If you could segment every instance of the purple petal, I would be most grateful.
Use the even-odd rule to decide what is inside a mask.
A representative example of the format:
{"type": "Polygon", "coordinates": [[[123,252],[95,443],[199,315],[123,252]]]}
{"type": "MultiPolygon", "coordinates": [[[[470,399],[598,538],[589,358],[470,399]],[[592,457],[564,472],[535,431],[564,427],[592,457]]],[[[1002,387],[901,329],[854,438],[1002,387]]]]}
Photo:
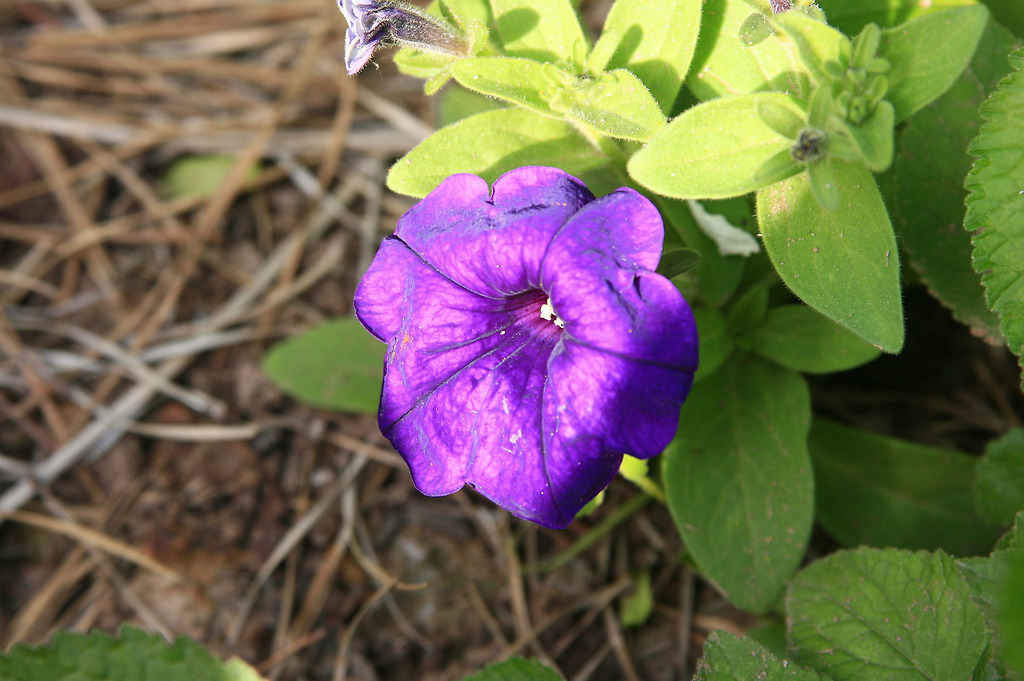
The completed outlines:
{"type": "Polygon", "coordinates": [[[551,239],[575,212],[594,198],[579,180],[558,169],[545,167],[524,167],[509,172],[496,179],[492,191],[484,180],[474,175],[462,174],[450,176],[399,221],[396,234],[442,274],[465,287],[482,295],[496,297],[519,292],[538,285],[541,260],[551,239]]]}

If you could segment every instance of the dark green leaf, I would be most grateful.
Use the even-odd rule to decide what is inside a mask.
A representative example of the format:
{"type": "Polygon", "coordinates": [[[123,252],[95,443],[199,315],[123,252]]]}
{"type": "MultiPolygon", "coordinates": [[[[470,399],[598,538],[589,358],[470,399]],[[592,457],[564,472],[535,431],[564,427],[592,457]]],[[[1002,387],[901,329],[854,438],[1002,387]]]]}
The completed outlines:
{"type": "Polygon", "coordinates": [[[950,87],[970,61],[987,22],[989,12],[982,6],[969,6],[925,15],[884,31],[878,55],[890,61],[892,68],[888,75],[889,87],[886,99],[894,105],[896,122],[903,120],[939,96],[950,87]]]}
{"type": "Polygon", "coordinates": [[[616,0],[605,21],[603,32],[614,34],[617,43],[614,52],[603,69],[625,68],[637,75],[649,89],[663,111],[667,112],[671,109],[686,74],[695,49],[701,20],[701,3],[690,0],[616,0]]]}
{"type": "Polygon", "coordinates": [[[973,491],[967,481],[973,480],[977,459],[958,452],[933,448],[842,426],[818,417],[811,428],[809,444],[814,464],[818,521],[844,545],[892,546],[910,549],[942,549],[958,555],[974,555],[989,551],[1001,529],[980,519],[974,511],[973,491]]]}
{"type": "Polygon", "coordinates": [[[376,413],[380,395],[386,346],[368,333],[353,316],[331,321],[281,343],[272,348],[264,360],[264,369],[268,376],[277,386],[297,399],[317,407],[363,413],[376,413]]]}
{"type": "Polygon", "coordinates": [[[770,128],[756,112],[769,101],[772,106],[784,106],[802,118],[804,112],[799,100],[781,93],[760,93],[711,100],[687,110],[664,128],[643,148],[632,157],[628,165],[629,174],[643,186],[665,196],[687,199],[726,198],[741,195],[761,188],[755,177],[758,168],[779,152],[789,148],[793,142],[770,128]]]}
{"type": "Polygon", "coordinates": [[[700,264],[701,260],[700,254],[695,251],[687,249],[675,249],[664,253],[657,268],[657,273],[670,279],[694,268],[700,264]]]}
{"type": "Polygon", "coordinates": [[[750,638],[738,638],[724,631],[717,631],[712,633],[704,647],[704,655],[699,662],[695,681],[750,681],[755,679],[759,681],[825,681],[825,677],[813,671],[782,660],[750,638]]]}
{"type": "Polygon", "coordinates": [[[807,304],[886,352],[897,352],[902,348],[904,337],[898,254],[887,212],[870,172],[859,164],[831,161],[834,182],[839,190],[839,207],[834,211],[824,210],[813,195],[805,173],[758,191],[757,202],[761,232],[769,257],[786,285],[807,304]]]}
{"type": "Polygon", "coordinates": [[[534,659],[528,659],[513,657],[502,662],[490,665],[481,671],[464,678],[463,681],[560,681],[560,677],[553,670],[534,659]]]}
{"type": "Polygon", "coordinates": [[[764,322],[738,340],[740,347],[793,370],[814,374],[841,371],[861,365],[877,357],[880,353],[877,349],[854,334],[804,305],[784,305],[770,310],[764,322]]]}
{"type": "Polygon", "coordinates": [[[1021,275],[1021,265],[1024,261],[1024,197],[1020,175],[1024,162],[1024,127],[1020,115],[1024,105],[1024,51],[1019,49],[1010,57],[1015,72],[1003,80],[981,109],[985,123],[968,149],[977,159],[965,182],[968,192],[965,228],[973,233],[973,268],[981,275],[988,305],[999,317],[1002,333],[1012,351],[1020,357],[1024,354],[1024,279],[1021,275]]]}
{"type": "Polygon", "coordinates": [[[1017,513],[1024,510],[1024,429],[1017,428],[1008,432],[1001,438],[989,444],[984,457],[977,466],[976,493],[976,504],[981,515],[993,523],[1009,524],[1017,513]]]}
{"type": "Polygon", "coordinates": [[[990,21],[972,61],[949,91],[912,118],[900,138],[900,153],[896,156],[889,198],[894,223],[907,260],[933,295],[950,308],[957,319],[991,341],[999,340],[998,319],[986,306],[980,278],[972,267],[970,235],[958,227],[964,220],[966,191],[963,187],[963,179],[970,169],[972,160],[966,149],[982,123],[977,107],[1009,71],[1006,56],[1015,41],[1011,34],[990,21]]]}
{"type": "Polygon", "coordinates": [[[830,24],[850,35],[855,35],[868,23],[872,22],[885,26],[894,26],[916,17],[950,8],[977,5],[979,0],[929,0],[925,2],[918,0],[858,0],[854,2],[847,0],[817,0],[817,4],[825,11],[830,24]]]}
{"type": "Polygon", "coordinates": [[[836,681],[891,679],[902,681],[957,681],[970,678],[982,658],[990,637],[978,607],[970,600],[970,590],[948,555],[862,548],[855,551],[842,551],[816,562],[798,574],[790,586],[786,600],[790,643],[796,648],[795,660],[829,675],[836,681]]]}
{"type": "Polygon", "coordinates": [[[696,308],[694,312],[700,343],[700,350],[699,367],[694,380],[699,381],[716,371],[731,354],[734,347],[733,340],[726,330],[725,316],[718,309],[708,308],[696,308]]]}
{"type": "Polygon", "coordinates": [[[451,174],[465,172],[476,174],[491,182],[505,172],[524,165],[552,165],[578,176],[607,162],[595,147],[567,122],[546,117],[520,109],[502,109],[472,116],[436,132],[417,146],[392,166],[386,183],[393,191],[419,198],[425,196],[451,174]]]}
{"type": "Polygon", "coordinates": [[[98,631],[86,635],[64,632],[55,632],[49,645],[37,647],[15,646],[7,655],[0,655],[0,679],[5,681],[158,681],[262,681],[262,677],[251,667],[236,657],[224,664],[200,645],[188,639],[178,637],[172,645],[160,636],[126,625],[121,628],[116,638],[98,631]]]}
{"type": "Polygon", "coordinates": [[[803,379],[798,374],[750,356],[734,356],[694,387],[683,409],[678,433],[663,457],[663,476],[669,509],[687,548],[702,573],[717,584],[734,604],[748,612],[763,613],[774,606],[803,556],[813,517],[813,484],[806,441],[810,409],[809,394],[803,379]]]}

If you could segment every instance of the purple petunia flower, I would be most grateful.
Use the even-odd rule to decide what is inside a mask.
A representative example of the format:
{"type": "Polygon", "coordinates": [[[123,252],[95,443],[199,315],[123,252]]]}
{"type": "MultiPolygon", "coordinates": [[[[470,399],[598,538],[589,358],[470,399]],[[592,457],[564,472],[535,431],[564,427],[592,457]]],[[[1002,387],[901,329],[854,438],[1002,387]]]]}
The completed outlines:
{"type": "Polygon", "coordinates": [[[399,220],[395,234],[385,239],[356,292],[354,304],[358,318],[371,333],[388,344],[379,417],[380,428],[408,463],[417,489],[431,497],[453,493],[466,483],[516,516],[553,528],[562,528],[615,477],[624,452],[644,459],[660,454],[675,434],[681,405],[689,391],[697,364],[697,335],[692,313],[674,284],[654,272],[661,254],[664,227],[656,208],[643,196],[625,187],[597,200],[581,181],[553,167],[523,167],[499,177],[491,190],[483,179],[468,173],[450,176],[399,220]]]}
{"type": "Polygon", "coordinates": [[[339,0],[339,6],[348,24],[346,33],[345,56],[346,69],[349,75],[355,75],[368,63],[376,49],[381,46],[404,45],[423,50],[463,55],[467,52],[467,46],[461,37],[442,20],[427,14],[419,8],[400,0],[339,0]]]}

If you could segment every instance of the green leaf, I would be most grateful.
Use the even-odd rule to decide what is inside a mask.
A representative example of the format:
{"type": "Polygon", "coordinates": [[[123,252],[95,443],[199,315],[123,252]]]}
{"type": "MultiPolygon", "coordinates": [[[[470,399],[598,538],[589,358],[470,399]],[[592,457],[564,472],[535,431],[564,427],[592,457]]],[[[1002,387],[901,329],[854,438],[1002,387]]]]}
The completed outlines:
{"type": "MultiPolygon", "coordinates": [[[[171,199],[191,197],[196,198],[213,196],[218,190],[237,161],[236,155],[231,154],[204,154],[183,157],[173,162],[164,175],[161,182],[161,193],[171,199]]],[[[257,165],[250,169],[247,180],[255,180],[259,175],[261,168],[257,165]]]]}
{"type": "Polygon", "coordinates": [[[975,490],[977,508],[982,516],[993,523],[1009,524],[1017,513],[1024,510],[1024,429],[1017,428],[1008,432],[1001,438],[988,444],[984,458],[977,465],[975,490]]]}
{"type": "Polygon", "coordinates": [[[774,36],[749,47],[741,36],[744,23],[752,13],[750,6],[736,0],[706,0],[699,39],[686,82],[687,86],[698,99],[707,101],[719,97],[768,90],[791,93],[804,97],[810,94],[808,78],[800,64],[796,48],[791,41],[784,42],[774,36]]]}
{"type": "Polygon", "coordinates": [[[958,555],[973,555],[989,551],[1001,529],[981,519],[975,514],[973,491],[965,482],[974,479],[976,458],[954,451],[938,449],[846,427],[818,417],[812,425],[809,446],[814,464],[818,521],[844,545],[893,546],[910,549],[942,549],[958,555]]]}
{"type": "Polygon", "coordinates": [[[277,386],[297,399],[316,407],[362,413],[376,413],[380,395],[386,346],[367,332],[354,317],[345,317],[328,322],[274,346],[264,359],[264,371],[277,386]]]}
{"type": "Polygon", "coordinates": [[[47,646],[33,647],[17,646],[5,655],[0,655],[0,678],[4,681],[149,681],[156,679],[163,681],[261,681],[262,677],[250,666],[236,657],[227,663],[222,662],[194,641],[181,637],[171,644],[160,636],[126,625],[120,629],[116,638],[98,631],[86,635],[57,631],[47,646]]]}
{"type": "Polygon", "coordinates": [[[551,109],[549,102],[551,92],[556,87],[550,80],[544,65],[531,59],[508,57],[476,57],[461,60],[452,67],[452,75],[461,85],[470,90],[516,104],[535,112],[550,116],[558,116],[551,109]]]}
{"type": "Polygon", "coordinates": [[[615,34],[616,47],[604,69],[625,68],[637,75],[643,82],[657,101],[662,111],[670,111],[688,70],[696,45],[701,19],[701,2],[694,0],[616,0],[604,22],[603,33],[615,34]]]}
{"type": "Polygon", "coordinates": [[[657,273],[670,279],[693,269],[699,265],[701,261],[700,254],[692,250],[682,248],[664,252],[657,269],[657,273]]]}
{"type": "Polygon", "coordinates": [[[790,644],[796,648],[795,660],[829,675],[836,681],[895,679],[901,681],[952,681],[969,679],[980,661],[990,638],[980,612],[970,598],[970,590],[948,555],[862,548],[855,551],[842,551],[817,561],[796,576],[787,594],[790,644]]]}
{"type": "Polygon", "coordinates": [[[842,54],[849,54],[850,41],[843,33],[825,23],[800,12],[790,11],[775,16],[774,21],[795,44],[803,64],[817,84],[824,80],[823,64],[827,61],[839,61],[842,54]]]}
{"type": "Polygon", "coordinates": [[[750,638],[738,638],[724,631],[714,631],[705,644],[703,657],[699,661],[695,681],[749,681],[755,679],[759,681],[826,681],[826,678],[816,672],[781,660],[766,648],[750,638]]]}
{"type": "Polygon", "coordinates": [[[752,352],[790,369],[807,373],[818,374],[847,370],[873,360],[880,353],[877,349],[854,334],[804,305],[784,305],[770,310],[764,322],[736,341],[742,349],[752,352]]]}
{"type": "Polygon", "coordinates": [[[1024,356],[1024,278],[1021,273],[1024,256],[1024,195],[1020,191],[1024,184],[1020,172],[1024,165],[1024,126],[1020,116],[1024,103],[1024,48],[1013,53],[1011,61],[1015,71],[1001,82],[996,90],[982,107],[981,113],[986,122],[968,149],[977,159],[964,184],[969,191],[964,227],[973,233],[973,268],[981,275],[988,305],[999,317],[1001,331],[1012,351],[1019,356],[1024,356]]]}
{"type": "Polygon", "coordinates": [[[894,26],[917,17],[951,8],[978,5],[978,0],[929,0],[925,2],[918,0],[858,0],[854,2],[847,0],[817,0],[817,4],[825,11],[830,24],[849,35],[855,35],[868,23],[875,23],[883,26],[894,26]]]}
{"type": "Polygon", "coordinates": [[[898,255],[895,240],[885,207],[870,172],[861,165],[834,160],[831,164],[835,184],[839,191],[839,207],[831,211],[822,208],[813,195],[806,175],[802,174],[759,191],[757,195],[757,210],[762,237],[769,257],[786,285],[805,303],[884,351],[896,353],[902,348],[904,337],[898,255]]]}
{"type": "Polygon", "coordinates": [[[570,76],[549,66],[549,73],[562,80],[561,87],[555,89],[549,100],[552,110],[563,114],[567,119],[581,122],[603,135],[634,141],[645,142],[666,126],[666,119],[654,98],[637,76],[624,69],[589,77],[570,76]]]}
{"type": "Polygon", "coordinates": [[[894,106],[896,122],[900,122],[945,92],[959,76],[971,59],[988,19],[988,11],[983,5],[951,9],[918,17],[898,26],[883,31],[878,56],[890,61],[892,68],[888,75],[889,87],[886,97],[894,106]]]}
{"type": "Polygon", "coordinates": [[[451,87],[444,90],[438,97],[437,118],[437,126],[442,127],[447,126],[476,114],[495,110],[501,108],[505,108],[504,104],[493,99],[460,87],[451,87]]]}
{"type": "Polygon", "coordinates": [[[698,308],[693,310],[700,341],[700,353],[699,366],[695,376],[695,381],[700,381],[715,372],[733,352],[734,346],[733,339],[727,332],[725,316],[718,310],[713,308],[698,308]]]}
{"type": "Polygon", "coordinates": [[[1001,650],[1007,666],[1019,676],[1024,675],[1024,648],[1021,644],[1024,640],[1024,610],[1021,606],[1024,601],[1024,555],[1016,555],[1008,559],[1008,575],[998,600],[999,607],[998,616],[999,629],[1002,640],[1009,642],[1001,650]]]}
{"type": "Polygon", "coordinates": [[[633,591],[623,598],[620,609],[620,619],[624,627],[633,627],[640,626],[647,622],[653,610],[654,603],[650,572],[644,570],[637,573],[633,581],[633,591]]]}
{"type": "Polygon", "coordinates": [[[810,410],[808,388],[800,375],[750,356],[735,356],[694,387],[682,411],[678,434],[663,456],[663,478],[670,511],[687,548],[703,575],[715,582],[736,606],[759,614],[773,608],[804,554],[813,516],[813,484],[806,441],[810,410]]]}
{"type": "Polygon", "coordinates": [[[871,115],[859,124],[855,125],[837,117],[833,121],[851,142],[859,157],[871,171],[878,172],[886,170],[893,162],[894,112],[892,104],[887,101],[879,101],[871,115]]]}
{"type": "Polygon", "coordinates": [[[534,659],[528,659],[513,657],[502,662],[490,665],[481,671],[463,678],[463,681],[561,681],[559,675],[551,669],[534,659]]]}
{"type": "Polygon", "coordinates": [[[491,6],[497,30],[506,52],[510,56],[526,58],[541,62],[564,62],[572,66],[576,72],[581,72],[588,47],[587,42],[572,4],[569,0],[491,0],[491,6]]]}
{"type": "Polygon", "coordinates": [[[955,227],[964,221],[966,192],[962,181],[970,169],[972,160],[966,148],[981,126],[981,119],[977,109],[986,96],[1009,71],[1006,55],[1016,41],[1010,33],[990,22],[972,61],[949,91],[915,115],[901,135],[899,152],[894,163],[889,205],[906,260],[917,272],[931,294],[952,310],[955,318],[971,327],[974,332],[992,341],[1001,340],[997,316],[986,307],[981,279],[972,267],[970,234],[955,227]]]}
{"type": "Polygon", "coordinates": [[[451,174],[465,172],[476,174],[491,182],[505,172],[524,165],[552,165],[578,176],[605,163],[606,159],[576,130],[568,123],[519,109],[502,109],[472,116],[436,132],[418,145],[391,167],[386,183],[394,192],[422,198],[451,174]]]}
{"type": "Polygon", "coordinates": [[[772,106],[784,106],[801,117],[805,115],[799,100],[781,93],[761,93],[715,99],[690,108],[671,122],[628,161],[628,173],[639,183],[650,190],[666,196],[684,199],[726,198],[741,195],[758,189],[762,186],[755,176],[759,167],[778,153],[790,148],[792,141],[780,135],[764,122],[757,112],[767,101],[772,106]]]}

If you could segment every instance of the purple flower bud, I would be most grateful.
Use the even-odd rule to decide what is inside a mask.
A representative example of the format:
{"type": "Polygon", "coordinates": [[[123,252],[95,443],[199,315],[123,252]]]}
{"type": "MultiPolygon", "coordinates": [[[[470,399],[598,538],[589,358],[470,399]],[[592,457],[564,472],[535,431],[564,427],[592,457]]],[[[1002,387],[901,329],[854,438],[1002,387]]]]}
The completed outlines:
{"type": "Polygon", "coordinates": [[[463,39],[443,21],[427,14],[419,8],[398,0],[339,0],[339,6],[349,26],[346,32],[345,59],[348,75],[355,75],[364,67],[379,46],[402,45],[424,50],[460,55],[466,55],[468,47],[463,39]]]}
{"type": "Polygon", "coordinates": [[[774,14],[782,13],[788,11],[792,8],[792,0],[770,0],[771,7],[774,14]]]}
{"type": "Polygon", "coordinates": [[[675,286],[656,272],[665,231],[658,211],[645,197],[625,187],[597,200],[579,180],[553,167],[523,167],[500,176],[491,190],[483,179],[469,174],[452,175],[399,220],[395,234],[385,239],[356,292],[354,304],[358,318],[371,333],[388,344],[378,425],[409,465],[416,488],[430,496],[451,494],[467,484],[516,516],[553,528],[563,527],[616,476],[624,452],[645,459],[659,454],[675,435],[681,405],[689,391],[697,365],[697,334],[691,310],[675,286]]]}

